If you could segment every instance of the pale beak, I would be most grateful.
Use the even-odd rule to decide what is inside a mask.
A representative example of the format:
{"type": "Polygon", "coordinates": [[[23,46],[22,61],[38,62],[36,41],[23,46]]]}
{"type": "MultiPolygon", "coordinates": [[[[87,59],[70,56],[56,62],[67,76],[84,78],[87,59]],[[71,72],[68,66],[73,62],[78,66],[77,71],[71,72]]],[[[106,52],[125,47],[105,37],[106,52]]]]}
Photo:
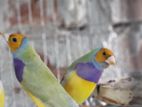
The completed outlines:
{"type": "Polygon", "coordinates": [[[109,64],[109,65],[113,65],[116,64],[116,61],[114,56],[110,56],[105,62],[109,64]]]}
{"type": "Polygon", "coordinates": [[[4,33],[0,32],[0,36],[2,37],[7,41],[8,41],[9,35],[8,33],[4,33]]]}

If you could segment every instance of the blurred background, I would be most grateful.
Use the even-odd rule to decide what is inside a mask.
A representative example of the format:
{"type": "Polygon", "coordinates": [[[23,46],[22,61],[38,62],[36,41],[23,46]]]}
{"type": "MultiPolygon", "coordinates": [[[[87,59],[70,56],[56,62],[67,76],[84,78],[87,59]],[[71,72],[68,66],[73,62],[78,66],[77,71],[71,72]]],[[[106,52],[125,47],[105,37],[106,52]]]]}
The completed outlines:
{"type": "MultiPolygon", "coordinates": [[[[99,80],[100,84],[106,84],[107,89],[114,89],[112,90],[106,90],[112,92],[113,95],[119,97],[119,99],[113,97],[115,101],[106,99],[110,102],[101,102],[107,100],[102,96],[106,94],[97,94],[95,99],[93,93],[93,97],[89,98],[81,107],[117,107],[108,103],[111,102],[118,104],[121,102],[128,103],[127,107],[141,107],[142,105],[142,48],[142,5],[142,0],[0,0],[0,31],[9,34],[15,32],[19,32],[24,34],[30,38],[32,44],[36,49],[44,61],[51,69],[58,79],[60,81],[65,70],[74,60],[83,55],[92,49],[99,47],[106,47],[113,50],[116,57],[117,63],[114,67],[109,67],[104,73],[100,81],[99,80]],[[124,92],[123,96],[121,94],[124,92]]],[[[5,42],[0,42],[0,78],[3,83],[6,95],[6,107],[36,107],[31,100],[23,91],[20,87],[15,77],[12,64],[11,55],[6,46],[5,42]]],[[[110,94],[104,96],[109,98],[110,94]]],[[[123,107],[124,103],[121,103],[121,107],[123,107]]]]}

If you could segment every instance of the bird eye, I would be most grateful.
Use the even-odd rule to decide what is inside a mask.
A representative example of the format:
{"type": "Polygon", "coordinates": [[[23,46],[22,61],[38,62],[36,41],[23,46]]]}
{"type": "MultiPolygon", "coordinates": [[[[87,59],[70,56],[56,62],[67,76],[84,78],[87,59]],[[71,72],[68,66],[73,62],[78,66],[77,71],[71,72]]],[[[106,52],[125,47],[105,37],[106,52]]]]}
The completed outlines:
{"type": "Polygon", "coordinates": [[[14,42],[17,42],[17,38],[12,38],[13,43],[14,42]]]}
{"type": "Polygon", "coordinates": [[[106,52],[103,52],[104,57],[106,54],[106,52]]]}

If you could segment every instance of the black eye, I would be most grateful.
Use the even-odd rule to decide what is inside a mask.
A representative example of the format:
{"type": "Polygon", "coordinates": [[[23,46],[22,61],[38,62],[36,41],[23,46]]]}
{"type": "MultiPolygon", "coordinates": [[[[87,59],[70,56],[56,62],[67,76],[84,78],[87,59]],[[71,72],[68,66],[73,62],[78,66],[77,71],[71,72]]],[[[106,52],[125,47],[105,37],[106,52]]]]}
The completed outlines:
{"type": "Polygon", "coordinates": [[[14,42],[17,42],[17,38],[12,38],[13,43],[14,42]]]}
{"type": "Polygon", "coordinates": [[[103,52],[104,57],[106,54],[106,52],[103,52]]]}

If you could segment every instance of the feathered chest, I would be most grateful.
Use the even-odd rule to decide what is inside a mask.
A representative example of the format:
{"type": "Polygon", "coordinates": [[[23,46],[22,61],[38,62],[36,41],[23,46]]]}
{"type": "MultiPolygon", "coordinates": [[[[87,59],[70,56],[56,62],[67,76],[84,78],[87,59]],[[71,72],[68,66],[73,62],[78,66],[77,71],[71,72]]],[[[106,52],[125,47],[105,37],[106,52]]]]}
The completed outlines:
{"type": "Polygon", "coordinates": [[[102,74],[102,70],[100,70],[96,67],[95,66],[94,64],[90,63],[81,63],[77,64],[78,65],[74,68],[77,70],[75,70],[78,76],[86,80],[97,83],[99,80],[102,74]]]}
{"type": "Polygon", "coordinates": [[[18,58],[14,58],[13,60],[14,66],[16,77],[20,83],[23,79],[23,73],[25,64],[20,60],[18,58]]]}

